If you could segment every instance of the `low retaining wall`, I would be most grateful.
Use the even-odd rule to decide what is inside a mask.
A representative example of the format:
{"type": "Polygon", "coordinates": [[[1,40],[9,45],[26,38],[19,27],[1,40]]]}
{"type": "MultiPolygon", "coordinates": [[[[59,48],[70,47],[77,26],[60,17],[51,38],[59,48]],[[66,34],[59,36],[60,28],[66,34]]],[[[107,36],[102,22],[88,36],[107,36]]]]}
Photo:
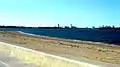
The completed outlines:
{"type": "Polygon", "coordinates": [[[33,50],[17,46],[1,42],[0,43],[0,51],[4,52],[10,55],[11,56],[16,57],[27,62],[29,62],[34,63],[40,67],[100,67],[102,66],[98,66],[93,64],[85,63],[86,62],[72,60],[65,58],[53,55],[42,52],[40,52],[33,50]]]}

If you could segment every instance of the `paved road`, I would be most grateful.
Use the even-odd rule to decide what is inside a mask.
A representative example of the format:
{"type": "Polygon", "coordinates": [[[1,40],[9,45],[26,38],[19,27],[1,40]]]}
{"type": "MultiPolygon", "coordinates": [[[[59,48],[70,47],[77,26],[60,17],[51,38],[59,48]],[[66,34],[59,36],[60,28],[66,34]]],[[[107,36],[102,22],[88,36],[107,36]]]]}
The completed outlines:
{"type": "Polygon", "coordinates": [[[30,64],[23,62],[25,61],[21,61],[13,57],[11,57],[8,55],[0,52],[0,67],[38,67],[33,64],[31,64],[29,63],[30,64]]]}

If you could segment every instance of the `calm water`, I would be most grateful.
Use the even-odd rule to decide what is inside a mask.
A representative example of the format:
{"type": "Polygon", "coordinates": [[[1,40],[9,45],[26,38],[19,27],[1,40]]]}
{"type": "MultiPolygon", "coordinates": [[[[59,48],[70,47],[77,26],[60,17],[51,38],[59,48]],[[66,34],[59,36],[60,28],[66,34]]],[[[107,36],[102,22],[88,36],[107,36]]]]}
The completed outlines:
{"type": "Polygon", "coordinates": [[[120,44],[120,31],[110,30],[102,30],[88,29],[75,29],[77,30],[71,29],[32,29],[34,28],[29,29],[25,28],[27,29],[17,28],[0,28],[0,30],[16,31],[21,31],[27,33],[36,34],[37,35],[41,35],[55,37],[63,38],[70,39],[82,40],[87,41],[94,41],[103,42],[116,44],[120,44]]]}

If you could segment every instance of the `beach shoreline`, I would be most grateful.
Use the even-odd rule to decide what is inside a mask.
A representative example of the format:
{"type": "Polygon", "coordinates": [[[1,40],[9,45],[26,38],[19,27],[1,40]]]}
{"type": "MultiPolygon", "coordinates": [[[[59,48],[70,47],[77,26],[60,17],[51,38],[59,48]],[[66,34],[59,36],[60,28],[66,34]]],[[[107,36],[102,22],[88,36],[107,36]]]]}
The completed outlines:
{"type": "Polygon", "coordinates": [[[74,39],[68,39],[56,37],[53,37],[40,35],[35,34],[27,33],[20,31],[16,31],[19,33],[32,36],[45,38],[49,39],[53,39],[62,41],[73,42],[78,42],[91,44],[102,45],[115,46],[120,46],[116,44],[111,44],[100,42],[87,41],[80,40],[74,39]]]}
{"type": "Polygon", "coordinates": [[[32,49],[39,51],[44,51],[42,52],[57,54],[65,57],[69,57],[72,58],[73,56],[79,58],[81,57],[86,58],[93,60],[94,60],[110,63],[120,64],[120,56],[119,58],[120,54],[120,46],[108,45],[104,44],[104,46],[103,43],[100,43],[96,44],[98,43],[90,42],[86,43],[85,41],[74,41],[67,39],[63,39],[51,37],[46,37],[42,36],[41,38],[41,36],[39,37],[35,35],[36,36],[31,35],[33,36],[27,34],[15,32],[2,31],[1,33],[0,31],[0,41],[3,42],[14,44],[18,44],[16,45],[32,49]],[[101,45],[97,45],[100,44],[103,44],[101,45]]]}

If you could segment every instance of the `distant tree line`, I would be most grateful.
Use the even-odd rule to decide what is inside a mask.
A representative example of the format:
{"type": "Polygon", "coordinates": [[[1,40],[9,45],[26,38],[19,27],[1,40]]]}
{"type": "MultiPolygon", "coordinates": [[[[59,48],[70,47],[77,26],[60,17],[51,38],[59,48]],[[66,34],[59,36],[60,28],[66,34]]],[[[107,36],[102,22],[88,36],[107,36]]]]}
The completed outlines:
{"type": "Polygon", "coordinates": [[[114,26],[109,26],[105,25],[107,26],[102,25],[102,26],[97,27],[99,28],[95,28],[94,26],[91,28],[96,29],[109,30],[120,30],[120,27],[116,27],[113,25],[114,26]]]}
{"type": "MultiPolygon", "coordinates": [[[[60,27],[59,23],[58,26],[52,27],[31,27],[19,26],[3,26],[5,25],[2,26],[1,24],[0,28],[31,28],[44,29],[88,29],[88,27],[84,28],[79,28],[75,26],[72,26],[72,23],[70,28],[69,26],[60,27]]],[[[120,27],[115,27],[114,25],[112,26],[106,26],[108,25],[105,26],[104,25],[97,27],[93,26],[92,29],[96,29],[105,30],[111,29],[109,30],[120,30],[120,27]]]]}
{"type": "Polygon", "coordinates": [[[30,27],[18,26],[0,26],[0,28],[32,28],[34,27],[30,27]]]}
{"type": "Polygon", "coordinates": [[[0,26],[0,28],[31,28],[44,29],[73,29],[78,28],[74,26],[70,27],[68,26],[62,27],[55,27],[57,26],[53,27],[31,27],[19,26],[0,26]]]}

